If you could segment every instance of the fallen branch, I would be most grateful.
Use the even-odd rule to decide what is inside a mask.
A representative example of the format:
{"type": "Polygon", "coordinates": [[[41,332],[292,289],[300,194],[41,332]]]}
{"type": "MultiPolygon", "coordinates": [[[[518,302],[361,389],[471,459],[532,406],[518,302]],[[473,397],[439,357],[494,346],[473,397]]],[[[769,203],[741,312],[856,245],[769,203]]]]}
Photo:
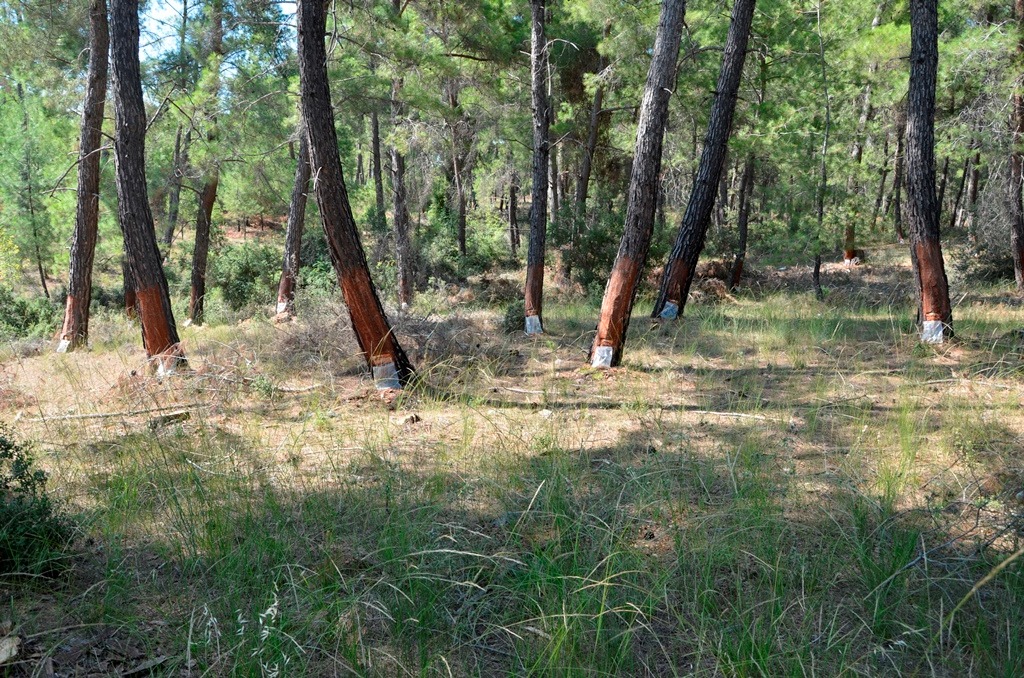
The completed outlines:
{"type": "Polygon", "coordinates": [[[739,418],[746,418],[764,421],[772,421],[772,419],[762,415],[728,412],[701,410],[688,410],[689,412],[697,414],[739,418]]]}
{"type": "Polygon", "coordinates": [[[184,405],[179,404],[135,410],[106,413],[81,414],[54,416],[45,416],[28,419],[25,421],[32,422],[65,421],[77,420],[100,419],[135,416],[157,412],[162,412],[170,410],[180,410],[184,408],[199,407],[205,406],[203,403],[193,403],[184,405]]]}

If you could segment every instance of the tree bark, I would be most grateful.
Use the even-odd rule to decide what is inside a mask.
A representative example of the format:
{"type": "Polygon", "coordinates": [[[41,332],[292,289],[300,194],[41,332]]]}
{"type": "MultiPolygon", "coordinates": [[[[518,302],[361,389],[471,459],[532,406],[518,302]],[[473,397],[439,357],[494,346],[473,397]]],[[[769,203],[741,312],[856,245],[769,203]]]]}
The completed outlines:
{"type": "Polygon", "coordinates": [[[399,388],[412,377],[413,368],[401,347],[387,319],[371,278],[346,189],[338,147],[326,65],[325,29],[326,15],[323,0],[300,0],[297,5],[298,51],[302,115],[308,130],[312,171],[318,179],[314,182],[316,198],[339,285],[349,310],[352,328],[378,388],[399,388]]]}
{"type": "Polygon", "coordinates": [[[921,340],[928,343],[942,343],[944,339],[953,336],[952,315],[939,232],[939,212],[935,187],[934,132],[935,93],[938,58],[938,31],[937,0],[910,0],[911,32],[911,63],[906,132],[907,180],[907,211],[912,259],[916,275],[920,306],[921,340]]]}
{"type": "Polygon", "coordinates": [[[377,217],[379,223],[374,225],[383,228],[387,226],[382,170],[382,160],[380,140],[379,119],[376,111],[371,111],[371,149],[377,217]]]}
{"type": "Polygon", "coordinates": [[[898,242],[902,244],[905,240],[905,235],[903,227],[903,214],[901,194],[905,171],[904,167],[905,159],[905,145],[904,141],[905,135],[904,131],[906,123],[905,115],[901,112],[897,117],[897,142],[894,165],[894,174],[891,206],[893,210],[893,223],[898,242]]]}
{"type": "Polygon", "coordinates": [[[513,257],[517,257],[520,243],[520,237],[518,221],[518,199],[519,179],[518,174],[513,167],[509,186],[508,219],[510,246],[511,252],[513,257]]]}
{"type": "Polygon", "coordinates": [[[597,331],[590,353],[592,366],[600,368],[614,367],[620,363],[632,309],[648,254],[653,230],[665,127],[670,97],[675,88],[677,64],[686,6],[685,0],[663,0],[652,57],[640,107],[635,150],[628,193],[624,230],[620,245],[603,298],[597,331]]]}
{"type": "Polygon", "coordinates": [[[750,195],[753,189],[754,169],[754,157],[751,153],[746,159],[740,186],[737,222],[738,238],[730,280],[729,290],[734,291],[739,284],[744,267],[748,236],[749,209],[750,195]]]}
{"type": "Polygon", "coordinates": [[[146,117],[142,94],[139,58],[139,33],[138,0],[112,0],[110,5],[111,69],[115,115],[115,151],[119,222],[124,238],[129,277],[134,287],[146,353],[159,373],[170,373],[185,361],[175,326],[166,280],[161,264],[147,192],[145,172],[145,139],[146,117]]]}
{"type": "Polygon", "coordinates": [[[57,350],[60,353],[85,345],[88,338],[89,310],[91,298],[93,263],[98,230],[100,167],[100,150],[108,71],[109,36],[106,0],[92,0],[90,10],[89,74],[81,124],[76,219],[70,252],[70,269],[68,293],[65,305],[65,314],[57,350]]]}
{"type": "MultiPolygon", "coordinates": [[[[405,158],[396,144],[391,146],[391,165],[394,214],[393,219],[393,228],[396,244],[397,296],[400,307],[404,310],[412,303],[415,291],[413,282],[413,255],[411,239],[411,222],[407,205],[407,192],[405,182],[405,158]]],[[[396,78],[392,81],[391,104],[392,125],[397,130],[402,110],[399,94],[402,86],[402,79],[396,78]]]]}
{"type": "Polygon", "coordinates": [[[187,169],[189,148],[191,143],[191,129],[186,130],[182,140],[182,128],[180,124],[176,136],[171,183],[171,187],[168,200],[168,217],[163,236],[165,251],[169,254],[178,221],[180,206],[180,195],[187,169]]]}
{"type": "Polygon", "coordinates": [[[1024,62],[1024,0],[1014,0],[1014,7],[1017,35],[1015,62],[1018,71],[1012,99],[1013,111],[1013,131],[1010,163],[1011,243],[1011,254],[1013,259],[1016,285],[1018,293],[1024,294],[1024,200],[1022,200],[1022,181],[1024,181],[1024,151],[1021,146],[1024,142],[1024,88],[1019,70],[1024,62]]]}
{"type": "Polygon", "coordinates": [[[674,319],[683,311],[698,259],[703,247],[715,198],[715,194],[725,158],[756,0],[736,0],[724,51],[723,59],[700,163],[689,201],[672,250],[665,268],[656,302],[652,314],[654,318],[674,319]]]}
{"type": "Polygon", "coordinates": [[[954,229],[957,224],[962,199],[968,175],[970,171],[971,163],[971,158],[969,154],[965,159],[964,166],[955,199],[953,201],[949,224],[949,229],[954,229]]]}
{"type": "Polygon", "coordinates": [[[309,161],[309,153],[308,138],[305,127],[300,121],[298,132],[299,142],[299,153],[289,207],[283,260],[278,292],[276,312],[292,318],[295,314],[294,302],[296,285],[301,263],[300,258],[301,241],[305,223],[305,216],[311,171],[309,161]]]}
{"type": "Polygon", "coordinates": [[[883,146],[882,165],[879,171],[880,177],[879,184],[872,216],[870,223],[872,231],[875,230],[877,222],[881,209],[884,197],[886,180],[888,173],[889,135],[886,134],[883,146]]]}
{"type": "Polygon", "coordinates": [[[22,133],[24,137],[24,155],[20,173],[24,190],[19,201],[22,207],[27,213],[30,227],[38,274],[44,296],[50,300],[43,260],[36,206],[35,187],[32,176],[33,160],[34,154],[30,145],[31,135],[28,109],[25,100],[22,84],[18,82],[16,86],[16,93],[22,108],[22,133]]]}
{"type": "Polygon", "coordinates": [[[533,132],[532,202],[530,217],[530,238],[528,247],[526,283],[524,292],[525,330],[526,334],[538,334],[543,332],[542,314],[546,232],[547,228],[547,196],[548,184],[550,107],[547,92],[547,64],[548,56],[545,29],[546,0],[531,0],[531,61],[533,132]]]}
{"type": "MultiPolygon", "coordinates": [[[[579,177],[576,185],[575,206],[575,218],[576,224],[573,225],[573,231],[580,227],[586,218],[586,204],[589,191],[589,185],[600,129],[600,119],[604,95],[604,84],[599,84],[595,91],[589,119],[587,138],[580,161],[579,177]]],[[[597,72],[600,77],[606,66],[603,53],[599,58],[597,72]]],[[[609,36],[612,23],[608,22],[605,26],[605,39],[609,36]]]]}

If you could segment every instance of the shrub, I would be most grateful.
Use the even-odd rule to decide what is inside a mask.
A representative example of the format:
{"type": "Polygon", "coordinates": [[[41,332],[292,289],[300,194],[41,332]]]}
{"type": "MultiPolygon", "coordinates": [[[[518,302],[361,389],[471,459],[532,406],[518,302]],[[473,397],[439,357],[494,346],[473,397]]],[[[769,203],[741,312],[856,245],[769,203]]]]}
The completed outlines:
{"type": "Polygon", "coordinates": [[[56,331],[60,318],[60,309],[44,297],[26,298],[16,295],[8,288],[0,287],[0,339],[16,339],[48,336],[56,331]]]}
{"type": "Polygon", "coordinates": [[[214,285],[221,291],[226,302],[232,310],[239,310],[248,305],[269,303],[273,298],[273,292],[279,280],[281,265],[281,255],[275,248],[265,245],[247,243],[240,245],[234,245],[223,248],[218,256],[212,260],[214,264],[214,285]]]}
{"type": "Polygon", "coordinates": [[[45,490],[47,476],[43,471],[33,468],[33,460],[27,447],[14,440],[10,432],[0,423],[0,574],[20,573],[52,575],[57,571],[61,556],[71,544],[73,529],[72,523],[63,510],[55,506],[45,490]]]}

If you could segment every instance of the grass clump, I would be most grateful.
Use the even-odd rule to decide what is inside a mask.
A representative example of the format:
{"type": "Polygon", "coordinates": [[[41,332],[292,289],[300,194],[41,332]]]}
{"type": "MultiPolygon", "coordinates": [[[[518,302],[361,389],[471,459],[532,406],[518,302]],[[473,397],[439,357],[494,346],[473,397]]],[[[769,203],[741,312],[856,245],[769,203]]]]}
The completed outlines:
{"type": "Polygon", "coordinates": [[[46,492],[47,475],[44,471],[34,468],[34,461],[27,447],[16,441],[4,426],[0,424],[0,575],[22,573],[36,575],[52,575],[59,569],[58,565],[72,538],[72,524],[70,519],[52,500],[46,492]]]}

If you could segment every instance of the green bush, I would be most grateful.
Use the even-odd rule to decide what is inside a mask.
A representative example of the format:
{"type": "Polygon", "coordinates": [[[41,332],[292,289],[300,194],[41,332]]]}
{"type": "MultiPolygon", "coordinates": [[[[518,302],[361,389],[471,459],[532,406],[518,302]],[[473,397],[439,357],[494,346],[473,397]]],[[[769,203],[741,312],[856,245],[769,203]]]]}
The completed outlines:
{"type": "Polygon", "coordinates": [[[8,288],[0,287],[0,339],[17,339],[49,336],[56,331],[60,320],[60,309],[50,301],[42,297],[26,298],[16,295],[8,288]]]}
{"type": "Polygon", "coordinates": [[[221,291],[225,301],[232,310],[239,310],[249,305],[270,303],[279,280],[281,268],[281,255],[275,248],[265,245],[247,243],[224,247],[217,257],[211,258],[214,270],[214,286],[221,291]]]}
{"type": "Polygon", "coordinates": [[[61,557],[71,544],[74,526],[63,510],[55,506],[45,490],[47,476],[43,471],[33,468],[33,460],[28,449],[22,444],[15,441],[10,432],[0,423],[0,574],[21,573],[51,575],[59,570],[61,557]]]}

